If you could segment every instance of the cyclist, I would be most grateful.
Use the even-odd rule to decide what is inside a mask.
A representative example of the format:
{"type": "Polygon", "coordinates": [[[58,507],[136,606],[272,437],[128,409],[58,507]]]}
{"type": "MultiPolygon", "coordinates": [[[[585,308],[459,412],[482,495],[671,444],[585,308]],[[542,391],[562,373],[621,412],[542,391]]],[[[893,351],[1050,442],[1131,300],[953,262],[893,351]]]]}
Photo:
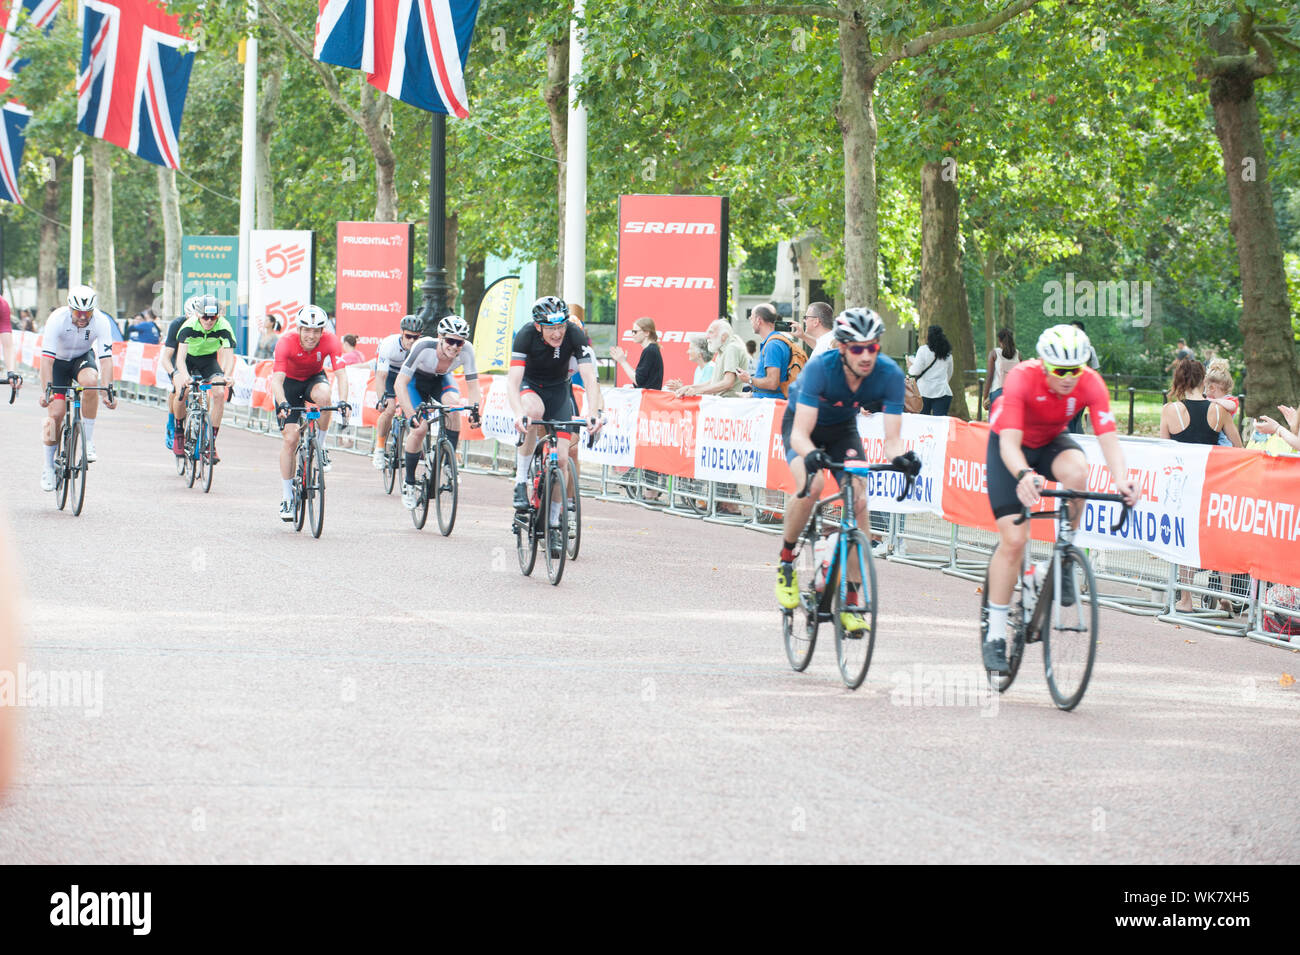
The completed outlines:
{"type": "MultiPolygon", "coordinates": [[[[67,387],[75,380],[86,387],[109,387],[104,403],[111,410],[116,407],[116,400],[111,388],[113,380],[112,343],[112,322],[108,314],[97,308],[97,294],[88,285],[77,285],[69,293],[66,307],[55,309],[47,321],[43,334],[40,373],[41,394],[39,404],[50,409],[43,427],[44,461],[41,484],[43,490],[52,491],[56,487],[54,460],[63,417],[67,410],[66,393],[60,392],[47,396],[48,386],[67,387]]],[[[82,414],[87,462],[97,461],[93,440],[99,398],[99,392],[86,392],[83,398],[82,414]]]]}
{"type": "Polygon", "coordinates": [[[423,325],[422,319],[413,314],[408,314],[401,319],[399,332],[386,337],[379,345],[376,356],[376,382],[382,376],[386,376],[379,403],[381,411],[377,424],[377,437],[371,461],[376,470],[383,470],[385,463],[385,450],[393,419],[398,408],[394,384],[411,349],[420,338],[423,325]]]}
{"type": "MultiPolygon", "coordinates": [[[[1000,537],[988,569],[988,629],[983,635],[984,665],[990,671],[1007,672],[1006,635],[1009,604],[1030,532],[1028,523],[1014,524],[1023,507],[1031,507],[1039,502],[1043,476],[1077,492],[1086,489],[1087,465],[1083,450],[1066,432],[1069,421],[1088,407],[1101,451],[1115,481],[1116,490],[1131,507],[1138,499],[1138,484],[1129,478],[1105,384],[1099,373],[1087,366],[1092,349],[1087,335],[1073,325],[1063,324],[1047,328],[1037,341],[1038,360],[1024,361],[1007,374],[1002,391],[990,414],[986,464],[988,495],[1000,537]]],[[[1072,574],[1062,579],[1061,605],[1074,604],[1072,574]]],[[[1072,524],[1077,525],[1083,501],[1070,503],[1072,524]]]]}
{"type": "MultiPolygon", "coordinates": [[[[324,371],[325,361],[331,361],[331,370],[342,355],[342,345],[335,334],[326,330],[328,318],[324,310],[315,305],[306,305],[297,312],[296,327],[287,330],[277,342],[270,387],[283,435],[280,457],[282,496],[279,512],[282,521],[293,521],[292,492],[294,463],[300,432],[301,411],[290,411],[290,407],[301,407],[308,401],[320,406],[329,405],[331,397],[330,383],[324,371]]],[[[347,374],[336,375],[341,403],[346,402],[348,389],[347,374]]],[[[328,430],[331,412],[322,412],[319,426],[323,436],[328,430]]],[[[332,468],[322,446],[322,467],[326,472],[332,468]]]]}
{"type": "MultiPolygon", "coordinates": [[[[439,320],[436,337],[424,337],[415,343],[401,368],[395,383],[396,395],[405,415],[410,419],[423,402],[432,401],[453,405],[461,401],[452,372],[462,368],[470,395],[470,404],[481,405],[482,397],[472,344],[468,341],[469,327],[462,317],[448,315],[439,320]]],[[[404,446],[405,478],[402,489],[403,505],[413,510],[418,502],[418,489],[415,479],[423,441],[431,422],[426,420],[408,429],[404,446]]],[[[453,449],[457,449],[460,432],[460,414],[444,418],[453,449]]],[[[478,411],[470,412],[471,427],[479,424],[478,411]]]]}
{"type": "Polygon", "coordinates": [[[183,456],[183,447],[177,447],[175,439],[176,432],[175,425],[178,413],[177,402],[177,393],[175,379],[175,355],[177,347],[177,337],[181,328],[188,320],[197,316],[197,308],[202,299],[199,294],[186,300],[182,316],[171,322],[165,336],[156,367],[169,376],[170,388],[167,401],[169,410],[165,445],[177,456],[183,456]]]}
{"type": "Polygon", "coordinates": [[[22,376],[17,371],[19,360],[13,344],[11,313],[10,305],[6,299],[0,296],[0,372],[4,373],[4,380],[0,385],[11,384],[15,394],[21,389],[23,381],[22,376]],[[5,373],[6,363],[9,367],[5,373]]]}
{"type": "MultiPolygon", "coordinates": [[[[516,511],[526,511],[529,506],[526,484],[529,464],[542,432],[542,427],[526,424],[531,419],[570,420],[576,413],[569,383],[569,361],[575,358],[587,396],[588,423],[592,437],[598,433],[603,423],[600,414],[603,404],[593,355],[587,335],[570,320],[566,303],[557,296],[545,296],[535,302],[532,309],[532,324],[523,326],[516,334],[512,344],[511,366],[507,378],[507,398],[515,417],[515,429],[525,436],[517,454],[517,468],[513,501],[516,511]]],[[[558,434],[557,452],[562,461],[568,454],[569,433],[561,430],[558,434]]]]}
{"type": "Polygon", "coordinates": [[[173,384],[177,397],[173,445],[173,453],[184,454],[185,389],[192,378],[220,378],[222,386],[209,392],[211,399],[210,415],[212,428],[210,454],[211,464],[219,463],[216,441],[222,419],[227,394],[225,384],[233,375],[235,339],[233,327],[223,316],[220,301],[214,295],[204,295],[196,304],[194,317],[187,320],[178,331],[173,384]]]}
{"type": "MultiPolygon", "coordinates": [[[[575,507],[574,501],[579,492],[578,483],[580,476],[579,443],[571,440],[569,450],[569,457],[574,467],[574,473],[578,477],[568,489],[568,507],[570,515],[568,526],[570,540],[575,538],[578,532],[577,524],[572,517],[575,507]]],[[[582,383],[577,357],[575,355],[569,362],[569,375],[570,397],[576,410],[578,406],[576,394],[573,390],[574,386],[582,383]]],[[[585,325],[582,306],[574,304],[569,306],[569,321],[585,333],[585,325]]],[[[595,359],[594,350],[589,342],[586,350],[594,363],[595,359]]]]}
{"type": "MultiPolygon", "coordinates": [[[[791,389],[781,429],[786,458],[797,487],[802,488],[807,476],[835,461],[865,461],[865,453],[856,423],[861,406],[883,401],[884,421],[884,453],[897,467],[916,473],[920,464],[913,453],[903,454],[901,427],[904,396],[904,374],[893,360],[880,353],[884,322],[872,309],[857,307],[840,312],[832,326],[835,345],[809,362],[791,389]]],[[[819,474],[813,478],[808,497],[787,497],[775,592],[778,602],[789,610],[799,605],[799,590],[792,553],[824,486],[824,476],[819,474]]],[[[848,599],[840,620],[846,631],[861,631],[869,628],[856,563],[849,564],[848,599]]],[[[869,526],[865,479],[855,478],[859,491],[855,496],[855,515],[861,527],[869,526]]]]}

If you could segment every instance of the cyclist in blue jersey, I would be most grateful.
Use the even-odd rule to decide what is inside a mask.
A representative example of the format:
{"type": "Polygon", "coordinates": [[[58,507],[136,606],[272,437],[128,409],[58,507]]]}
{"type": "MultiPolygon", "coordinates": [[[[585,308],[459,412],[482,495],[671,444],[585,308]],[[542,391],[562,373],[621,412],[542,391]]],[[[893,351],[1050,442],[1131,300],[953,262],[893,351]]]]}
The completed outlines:
{"type": "MultiPolygon", "coordinates": [[[[884,454],[901,469],[919,471],[919,461],[912,452],[902,453],[901,429],[904,395],[904,374],[894,361],[880,352],[884,323],[871,308],[850,308],[838,315],[832,327],[835,345],[809,362],[791,388],[781,430],[785,454],[797,488],[802,488],[808,474],[817,472],[831,462],[866,461],[856,421],[861,408],[874,402],[884,403],[884,454]]],[[[799,605],[799,588],[793,563],[795,547],[824,485],[824,475],[816,474],[807,497],[787,496],[782,539],[775,592],[779,603],[789,609],[799,605]]],[[[858,582],[850,579],[844,623],[847,630],[864,630],[867,626],[865,615],[852,612],[863,604],[858,582]]],[[[855,513],[860,526],[869,526],[865,480],[854,477],[859,486],[855,499],[855,513]]],[[[850,567],[851,579],[857,568],[850,567]]]]}

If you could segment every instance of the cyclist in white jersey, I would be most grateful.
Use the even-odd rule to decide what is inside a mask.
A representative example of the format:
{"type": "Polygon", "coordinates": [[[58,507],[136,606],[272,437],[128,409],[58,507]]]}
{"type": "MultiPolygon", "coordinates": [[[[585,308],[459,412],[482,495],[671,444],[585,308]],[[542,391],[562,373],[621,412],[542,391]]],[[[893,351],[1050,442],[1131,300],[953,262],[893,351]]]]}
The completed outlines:
{"type": "Polygon", "coordinates": [[[381,412],[377,424],[377,436],[371,464],[378,470],[383,470],[385,463],[385,450],[393,419],[399,406],[396,399],[395,382],[414,344],[419,340],[424,323],[415,314],[408,314],[401,320],[399,333],[388,336],[378,346],[375,362],[376,380],[376,389],[379,393],[379,405],[381,412]]]}
{"type": "MultiPolygon", "coordinates": [[[[453,373],[459,369],[463,371],[469,393],[469,404],[481,407],[482,398],[473,348],[468,340],[469,332],[468,324],[459,316],[447,315],[438,322],[438,338],[428,337],[420,339],[412,348],[395,382],[396,395],[405,414],[411,417],[423,402],[430,401],[453,405],[459,403],[460,399],[453,373]]],[[[416,471],[424,437],[429,427],[429,421],[408,429],[404,449],[405,476],[402,491],[404,506],[413,510],[418,500],[418,488],[415,482],[416,471]]],[[[457,448],[460,432],[460,414],[447,416],[446,424],[453,449],[457,448]]],[[[477,427],[480,419],[477,412],[470,412],[471,427],[477,427]]]]}
{"type": "MultiPolygon", "coordinates": [[[[112,322],[109,316],[97,308],[97,294],[88,285],[78,285],[69,292],[67,306],[53,310],[43,332],[40,372],[41,395],[38,400],[41,406],[50,408],[42,433],[44,458],[41,483],[42,490],[51,491],[55,488],[54,459],[59,435],[68,405],[62,391],[46,397],[46,387],[67,388],[74,380],[87,387],[111,387],[113,381],[112,342],[112,322]]],[[[81,400],[86,457],[89,462],[97,461],[93,438],[100,392],[86,392],[81,400]]],[[[106,393],[105,404],[111,410],[117,406],[112,390],[106,393]]]]}

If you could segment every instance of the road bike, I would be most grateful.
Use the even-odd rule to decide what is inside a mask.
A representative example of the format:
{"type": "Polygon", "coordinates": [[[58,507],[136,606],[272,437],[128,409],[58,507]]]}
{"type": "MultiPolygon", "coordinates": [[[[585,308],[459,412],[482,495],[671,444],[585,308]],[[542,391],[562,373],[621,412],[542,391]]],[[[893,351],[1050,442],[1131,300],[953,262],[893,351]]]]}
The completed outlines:
{"type": "Polygon", "coordinates": [[[186,387],[185,405],[187,412],[184,424],[183,455],[176,459],[178,473],[185,478],[188,487],[193,487],[197,480],[202,480],[204,493],[209,493],[212,484],[214,468],[212,453],[214,442],[209,407],[209,392],[216,386],[225,387],[225,382],[221,375],[206,379],[197,378],[190,381],[186,387]]]}
{"type": "MultiPolygon", "coordinates": [[[[574,473],[570,463],[561,466],[558,453],[558,430],[575,432],[589,426],[585,420],[525,420],[525,424],[543,426],[544,434],[538,442],[529,465],[526,482],[529,506],[526,511],[516,511],[512,523],[520,569],[525,576],[532,575],[539,542],[545,541],[544,552],[548,578],[553,586],[560,582],[570,550],[570,526],[580,538],[580,526],[576,523],[578,512],[571,510],[570,505],[575,505],[579,489],[575,487],[575,501],[568,501],[568,476],[574,473]]],[[[574,543],[573,552],[577,553],[578,545],[574,543]]]]}
{"type": "Polygon", "coordinates": [[[411,514],[415,528],[422,529],[427,519],[430,498],[434,501],[439,528],[443,536],[449,536],[455,524],[458,500],[458,469],[455,452],[446,424],[449,415],[469,410],[476,419],[478,412],[478,405],[450,406],[431,401],[420,404],[409,426],[416,428],[421,421],[427,420],[431,423],[425,433],[416,474],[417,500],[411,514]]]}
{"type": "Polygon", "coordinates": [[[387,440],[384,447],[384,465],[381,473],[383,485],[386,493],[391,494],[397,481],[397,477],[403,470],[403,454],[406,420],[399,410],[394,414],[387,440]]]}
{"type": "Polygon", "coordinates": [[[305,522],[309,522],[313,537],[319,538],[323,529],[325,506],[324,453],[323,439],[320,434],[318,422],[323,412],[338,411],[346,418],[349,407],[345,402],[330,406],[289,407],[285,413],[302,412],[302,422],[293,473],[292,501],[294,531],[300,532],[305,522]]]}
{"type": "Polygon", "coordinates": [[[82,414],[82,393],[86,391],[103,391],[111,401],[115,394],[111,386],[86,386],[74,382],[68,386],[47,386],[46,392],[47,398],[57,392],[63,393],[70,406],[65,412],[55,455],[56,501],[59,511],[64,509],[71,493],[74,516],[79,516],[83,509],[86,484],[89,467],[85,447],[85,435],[82,414]]]}
{"type": "MultiPolygon", "coordinates": [[[[891,462],[869,465],[862,462],[834,462],[825,467],[836,479],[840,490],[816,503],[796,546],[795,563],[801,587],[797,608],[782,608],[783,639],[789,663],[797,673],[805,670],[812,658],[821,622],[831,622],[834,628],[837,664],[843,681],[849,689],[857,689],[865,679],[874,648],[878,607],[878,593],[870,537],[859,528],[855,512],[856,483],[844,476],[862,478],[874,472],[893,471],[904,475],[903,487],[895,499],[902,501],[911,491],[918,471],[917,467],[900,466],[891,462]],[[867,619],[866,630],[847,630],[842,615],[857,612],[867,619]],[[856,584],[862,597],[857,607],[848,604],[850,582],[856,584]],[[833,509],[839,509],[838,521],[830,515],[833,509]],[[802,614],[802,622],[796,619],[796,613],[802,614]]],[[[816,471],[808,473],[797,498],[807,497],[816,471]]]]}
{"type": "MultiPolygon", "coordinates": [[[[1077,706],[1086,690],[1093,667],[1098,636],[1098,608],[1093,570],[1085,552],[1073,544],[1075,531],[1070,522],[1068,502],[1073,500],[1124,503],[1120,494],[1041,489],[1039,494],[1062,501],[1054,510],[1034,512],[1025,507],[1015,524],[1042,518],[1056,520],[1056,540],[1046,565],[1033,563],[1028,542],[1024,550],[1017,597],[1010,606],[1006,639],[1008,671],[986,670],[989,685],[1000,693],[1007,691],[1016,677],[1027,643],[1043,642],[1045,674],[1055,706],[1068,712],[1077,706]]],[[[988,574],[986,570],[981,601],[980,633],[981,653],[988,626],[988,574]]],[[[1112,535],[1120,530],[1127,516],[1127,507],[1121,507],[1118,521],[1111,528],[1112,535]]]]}

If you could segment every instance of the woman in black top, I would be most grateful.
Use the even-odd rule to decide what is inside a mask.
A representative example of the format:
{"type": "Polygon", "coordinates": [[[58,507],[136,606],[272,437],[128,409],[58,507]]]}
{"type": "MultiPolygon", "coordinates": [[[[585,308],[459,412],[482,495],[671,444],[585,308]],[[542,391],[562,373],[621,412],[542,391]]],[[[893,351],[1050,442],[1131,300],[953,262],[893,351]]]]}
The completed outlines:
{"type": "MultiPolygon", "coordinates": [[[[1184,443],[1214,445],[1218,443],[1220,432],[1226,433],[1234,447],[1241,447],[1241,439],[1231,416],[1222,406],[1205,398],[1202,391],[1205,372],[1203,364],[1195,359],[1186,359],[1176,364],[1168,402],[1163,406],[1161,414],[1160,437],[1184,443]]],[[[1192,593],[1183,589],[1175,609],[1180,612],[1189,613],[1194,611],[1192,593]]],[[[1191,583],[1194,572],[1193,568],[1179,567],[1180,583],[1191,583]]]]}
{"type": "Polygon", "coordinates": [[[663,385],[663,361],[657,341],[657,334],[654,322],[651,318],[643,317],[635,322],[633,328],[634,342],[642,348],[640,358],[635,370],[628,361],[626,351],[617,345],[611,348],[610,355],[620,366],[628,377],[632,379],[635,388],[661,390],[663,385]]]}

